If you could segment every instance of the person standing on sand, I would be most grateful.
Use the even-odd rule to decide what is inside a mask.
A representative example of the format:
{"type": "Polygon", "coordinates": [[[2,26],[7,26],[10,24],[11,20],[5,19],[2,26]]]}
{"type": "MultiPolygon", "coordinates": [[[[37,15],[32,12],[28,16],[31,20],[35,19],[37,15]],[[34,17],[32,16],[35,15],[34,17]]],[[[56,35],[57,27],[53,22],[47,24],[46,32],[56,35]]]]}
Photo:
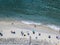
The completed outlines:
{"type": "Polygon", "coordinates": [[[36,25],[33,26],[36,28],[36,25]]]}
{"type": "Polygon", "coordinates": [[[23,37],[24,34],[21,30],[21,34],[23,37]]]}
{"type": "Polygon", "coordinates": [[[13,21],[11,24],[14,25],[13,21]]]}
{"type": "Polygon", "coordinates": [[[59,33],[60,35],[60,31],[59,29],[59,33]]]}

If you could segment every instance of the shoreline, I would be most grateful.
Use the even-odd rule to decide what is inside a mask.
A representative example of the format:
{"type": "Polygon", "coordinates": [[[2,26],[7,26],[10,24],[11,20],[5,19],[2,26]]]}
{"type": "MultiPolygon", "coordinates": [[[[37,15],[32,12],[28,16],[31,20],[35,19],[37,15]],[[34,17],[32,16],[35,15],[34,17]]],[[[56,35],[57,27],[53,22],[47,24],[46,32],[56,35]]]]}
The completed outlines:
{"type": "Polygon", "coordinates": [[[27,33],[31,34],[30,35],[32,40],[36,40],[40,41],[41,40],[45,41],[45,39],[48,43],[49,41],[53,43],[58,43],[59,42],[60,44],[60,39],[57,39],[56,36],[60,36],[59,35],[58,31],[52,29],[44,26],[45,25],[37,25],[35,28],[34,24],[32,25],[33,24],[30,25],[21,23],[23,22],[18,21],[14,20],[16,21],[0,21],[0,33],[1,33],[3,33],[3,36],[1,36],[1,34],[0,35],[0,39],[3,38],[3,39],[6,38],[7,39],[12,38],[16,38],[20,39],[21,38],[25,38],[29,39],[29,35],[28,37],[27,33]],[[25,36],[23,36],[21,35],[21,31],[24,32],[25,36]],[[35,34],[31,33],[34,31],[35,31],[35,34]],[[40,33],[41,33],[41,36],[37,35],[40,33]],[[51,36],[51,40],[49,37],[47,36],[51,36]],[[14,32],[16,32],[15,36],[14,33],[14,32]],[[11,33],[12,30],[13,33],[11,33]]]}
{"type": "Polygon", "coordinates": [[[46,31],[51,33],[51,32],[55,34],[59,34],[59,31],[57,30],[52,29],[44,25],[40,25],[30,24],[25,24],[20,21],[14,20],[10,21],[0,21],[0,25],[8,25],[13,26],[18,28],[22,28],[25,29],[23,28],[27,29],[34,29],[38,31],[42,30],[40,31],[45,30],[42,32],[46,31]],[[35,28],[35,26],[36,26],[36,27],[35,28]],[[28,27],[29,28],[27,28],[27,27],[28,27]]]}

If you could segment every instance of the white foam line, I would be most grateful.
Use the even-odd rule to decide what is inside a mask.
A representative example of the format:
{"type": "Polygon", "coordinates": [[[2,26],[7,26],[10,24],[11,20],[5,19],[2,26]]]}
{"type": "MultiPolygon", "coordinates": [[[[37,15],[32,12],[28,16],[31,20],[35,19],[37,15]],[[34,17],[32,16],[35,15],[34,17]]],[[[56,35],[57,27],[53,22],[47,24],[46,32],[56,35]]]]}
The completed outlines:
{"type": "Polygon", "coordinates": [[[30,21],[21,21],[22,23],[27,24],[33,24],[38,25],[42,25],[42,23],[38,23],[30,21]]]}
{"type": "Polygon", "coordinates": [[[48,27],[58,31],[60,30],[60,27],[55,25],[47,25],[48,27]]]}
{"type": "MultiPolygon", "coordinates": [[[[52,25],[49,24],[45,25],[45,26],[58,31],[60,30],[60,27],[52,24],[50,24],[52,25]]],[[[40,25],[44,25],[42,23],[38,23],[31,21],[20,21],[25,24],[29,24],[40,25]]]]}

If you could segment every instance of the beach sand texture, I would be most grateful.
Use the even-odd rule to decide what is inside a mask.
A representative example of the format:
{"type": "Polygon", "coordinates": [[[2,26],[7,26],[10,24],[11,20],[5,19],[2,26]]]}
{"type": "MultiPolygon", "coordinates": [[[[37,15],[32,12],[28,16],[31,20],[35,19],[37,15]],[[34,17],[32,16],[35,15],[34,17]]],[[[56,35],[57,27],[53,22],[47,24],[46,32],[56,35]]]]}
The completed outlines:
{"type": "Polygon", "coordinates": [[[0,44],[3,45],[7,44],[7,45],[11,45],[12,44],[12,45],[18,45],[21,44],[21,45],[59,45],[60,44],[60,40],[59,39],[56,39],[56,36],[58,36],[59,35],[59,32],[50,28],[46,27],[44,25],[37,25],[36,27],[34,27],[34,24],[32,25],[23,24],[22,22],[19,21],[0,21],[0,33],[2,33],[3,34],[3,36],[0,35],[0,44]],[[11,31],[16,32],[16,34],[12,34],[11,31]],[[24,35],[21,35],[21,31],[24,33],[24,35]],[[51,38],[48,38],[49,35],[51,36],[51,38]],[[33,34],[33,31],[35,31],[35,34],[33,34]],[[10,41],[11,38],[13,40],[13,42],[12,41],[10,41]],[[29,44],[29,42],[31,40],[31,44],[29,44]],[[40,32],[41,36],[38,35],[40,32]],[[14,40],[16,41],[18,41],[14,43],[14,40]],[[28,32],[30,35],[27,35],[28,32]],[[3,41],[4,43],[2,43],[3,41]],[[25,42],[27,43],[25,44],[25,42]],[[31,36],[31,39],[30,39],[31,36]],[[19,40],[16,40],[19,39],[19,40]],[[24,36],[24,35],[26,35],[24,36]],[[1,40],[3,40],[1,41],[1,40]],[[4,41],[4,40],[6,40],[4,41]],[[15,39],[14,38],[15,38],[15,39]],[[14,39],[14,40],[13,39],[14,39]],[[20,39],[21,39],[21,40],[20,39]],[[25,40],[26,39],[26,40],[25,40]],[[8,41],[7,41],[8,40],[8,41]],[[24,41],[25,40],[25,41],[24,41]],[[10,41],[10,42],[9,41],[10,41]],[[26,41],[27,41],[27,42],[26,41]]]}

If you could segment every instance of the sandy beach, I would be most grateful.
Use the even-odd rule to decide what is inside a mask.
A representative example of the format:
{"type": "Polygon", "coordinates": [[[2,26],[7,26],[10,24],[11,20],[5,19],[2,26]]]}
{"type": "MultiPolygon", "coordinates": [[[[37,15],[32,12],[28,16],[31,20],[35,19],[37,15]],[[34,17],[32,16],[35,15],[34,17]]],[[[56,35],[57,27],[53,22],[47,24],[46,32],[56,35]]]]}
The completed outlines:
{"type": "Polygon", "coordinates": [[[0,0],[0,45],[60,45],[60,0],[0,0]]]}
{"type": "Polygon", "coordinates": [[[27,29],[34,29],[38,31],[42,31],[46,33],[50,33],[49,32],[54,34],[58,34],[59,36],[59,31],[58,30],[54,30],[46,26],[42,25],[36,25],[36,28],[34,24],[25,24],[20,21],[0,21],[0,27],[3,27],[4,29],[4,26],[14,26],[15,27],[25,29],[23,28],[27,29]],[[28,27],[29,28],[27,28],[27,27],[28,27]]]}
{"type": "Polygon", "coordinates": [[[56,39],[56,36],[58,36],[59,35],[59,32],[55,30],[52,29],[47,27],[43,25],[34,25],[34,24],[29,25],[29,24],[24,24],[24,23],[22,23],[21,21],[0,21],[0,33],[2,33],[3,34],[3,36],[0,36],[0,40],[2,38],[4,39],[5,38],[5,39],[10,39],[10,38],[18,38],[19,39],[19,38],[26,38],[26,39],[29,39],[30,36],[31,36],[31,38],[32,40],[36,40],[37,41],[38,40],[38,41],[42,41],[42,40],[46,42],[47,41],[47,42],[53,43],[53,44],[56,43],[56,44],[60,42],[60,40],[59,39],[56,39]],[[25,35],[26,34],[26,36],[22,36],[20,32],[23,31],[25,35]],[[11,31],[15,31],[17,33],[14,35],[14,34],[11,34],[11,31]],[[39,33],[41,33],[41,37],[40,36],[38,36],[39,33]],[[32,33],[32,31],[35,31],[35,34],[32,33]],[[51,36],[51,39],[50,38],[48,38],[49,35],[51,36]],[[27,33],[30,33],[30,35],[28,36],[27,33]],[[46,41],[45,40],[46,40],[46,41]]]}

